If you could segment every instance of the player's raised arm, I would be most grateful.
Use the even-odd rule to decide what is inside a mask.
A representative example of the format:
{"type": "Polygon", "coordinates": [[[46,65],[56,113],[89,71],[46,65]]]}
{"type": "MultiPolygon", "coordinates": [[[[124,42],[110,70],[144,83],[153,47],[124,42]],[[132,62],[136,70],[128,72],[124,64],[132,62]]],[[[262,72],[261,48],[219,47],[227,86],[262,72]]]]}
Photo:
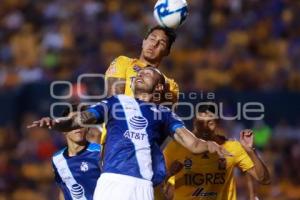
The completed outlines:
{"type": "Polygon", "coordinates": [[[108,113],[108,106],[111,104],[109,103],[112,98],[110,98],[88,108],[87,110],[74,112],[75,113],[67,117],[53,119],[49,117],[45,117],[39,120],[32,122],[32,124],[28,125],[27,128],[31,128],[38,127],[52,129],[62,132],[68,132],[72,130],[77,129],[86,125],[89,125],[99,123],[103,123],[108,113]]]}
{"type": "Polygon", "coordinates": [[[194,134],[184,127],[180,127],[182,128],[177,128],[174,135],[174,139],[183,146],[187,149],[193,153],[203,153],[207,151],[211,153],[216,153],[220,156],[222,157],[226,156],[230,156],[232,155],[228,152],[222,147],[215,142],[211,141],[207,141],[203,140],[197,138],[194,134]]]}
{"type": "Polygon", "coordinates": [[[38,120],[31,123],[33,124],[28,125],[27,128],[31,128],[38,127],[52,129],[63,132],[67,132],[81,127],[85,124],[93,124],[97,122],[97,118],[95,114],[87,110],[87,111],[78,112],[72,116],[68,117],[53,119],[49,117],[45,117],[38,120]]]}
{"type": "Polygon", "coordinates": [[[263,184],[270,184],[271,180],[269,171],[266,166],[253,147],[253,140],[254,134],[252,130],[248,129],[246,130],[241,131],[240,136],[240,141],[243,147],[246,151],[249,156],[253,162],[254,163],[254,167],[246,171],[249,174],[256,180],[260,183],[263,184]]]}

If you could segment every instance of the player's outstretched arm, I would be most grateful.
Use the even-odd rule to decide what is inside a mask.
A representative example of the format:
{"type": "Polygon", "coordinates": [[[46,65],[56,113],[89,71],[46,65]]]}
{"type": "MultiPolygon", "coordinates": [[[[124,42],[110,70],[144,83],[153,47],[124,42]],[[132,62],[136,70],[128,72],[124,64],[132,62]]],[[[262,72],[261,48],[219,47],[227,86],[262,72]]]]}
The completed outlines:
{"type": "Polygon", "coordinates": [[[97,120],[96,116],[92,113],[88,111],[81,111],[83,112],[78,112],[75,114],[71,116],[62,118],[53,119],[49,117],[45,117],[38,120],[31,123],[33,124],[28,125],[27,128],[33,128],[38,127],[52,129],[63,132],[67,132],[81,127],[85,124],[94,124],[98,121],[97,120]]]}
{"type": "Polygon", "coordinates": [[[203,140],[197,138],[194,134],[184,127],[180,127],[182,128],[177,128],[174,135],[174,139],[184,147],[193,153],[203,153],[208,151],[208,152],[212,153],[216,153],[220,156],[222,157],[227,156],[233,156],[222,147],[215,142],[211,141],[207,141],[203,140]]]}
{"type": "Polygon", "coordinates": [[[248,170],[247,173],[248,173],[256,180],[260,183],[263,184],[270,184],[271,180],[269,171],[266,166],[257,153],[253,148],[253,131],[248,129],[246,130],[241,131],[240,136],[240,141],[243,147],[246,151],[249,156],[252,160],[254,164],[254,167],[248,170]]]}

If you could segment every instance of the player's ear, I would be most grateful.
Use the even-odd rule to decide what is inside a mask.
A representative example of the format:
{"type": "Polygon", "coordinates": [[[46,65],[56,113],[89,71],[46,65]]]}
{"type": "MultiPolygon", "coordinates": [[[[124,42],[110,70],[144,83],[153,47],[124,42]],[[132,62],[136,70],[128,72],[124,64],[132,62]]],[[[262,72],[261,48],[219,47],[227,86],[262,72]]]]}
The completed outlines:
{"type": "Polygon", "coordinates": [[[155,91],[160,93],[161,92],[165,91],[163,90],[165,89],[163,84],[159,83],[155,86],[155,91]]]}

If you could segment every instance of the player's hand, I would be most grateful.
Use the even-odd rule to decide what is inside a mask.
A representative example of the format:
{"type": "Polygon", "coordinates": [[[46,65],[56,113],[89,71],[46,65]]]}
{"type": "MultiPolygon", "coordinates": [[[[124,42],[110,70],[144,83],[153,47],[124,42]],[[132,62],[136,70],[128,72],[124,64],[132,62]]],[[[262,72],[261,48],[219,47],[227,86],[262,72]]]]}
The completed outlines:
{"type": "Polygon", "coordinates": [[[253,148],[253,142],[254,136],[253,131],[249,129],[244,129],[246,130],[242,130],[240,133],[240,142],[245,149],[245,150],[249,150],[253,148]]]}
{"type": "Polygon", "coordinates": [[[33,121],[32,124],[28,125],[27,128],[36,128],[34,127],[46,128],[51,129],[55,124],[56,122],[57,124],[56,120],[54,120],[48,117],[44,117],[44,118],[39,119],[41,120],[33,121]]]}
{"type": "Polygon", "coordinates": [[[213,141],[207,141],[207,145],[209,153],[216,153],[221,157],[230,157],[233,155],[230,153],[221,146],[215,142],[213,141]]]}

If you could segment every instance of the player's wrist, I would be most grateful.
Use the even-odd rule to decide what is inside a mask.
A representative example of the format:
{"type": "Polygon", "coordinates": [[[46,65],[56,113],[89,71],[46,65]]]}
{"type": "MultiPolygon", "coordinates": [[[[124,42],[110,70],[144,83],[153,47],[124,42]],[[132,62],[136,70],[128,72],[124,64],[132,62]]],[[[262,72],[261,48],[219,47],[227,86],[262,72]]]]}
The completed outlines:
{"type": "Polygon", "coordinates": [[[255,152],[255,148],[253,147],[246,147],[245,149],[247,153],[250,153],[255,152]]]}

